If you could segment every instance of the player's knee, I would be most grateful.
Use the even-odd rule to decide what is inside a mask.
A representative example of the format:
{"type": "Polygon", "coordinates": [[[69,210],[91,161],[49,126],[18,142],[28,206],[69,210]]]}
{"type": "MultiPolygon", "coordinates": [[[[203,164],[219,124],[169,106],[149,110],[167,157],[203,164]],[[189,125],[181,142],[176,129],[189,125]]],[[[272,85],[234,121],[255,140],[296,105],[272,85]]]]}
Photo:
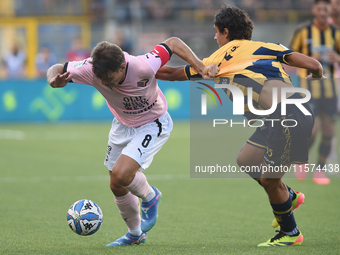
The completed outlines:
{"type": "Polygon", "coordinates": [[[112,179],[111,178],[110,184],[110,188],[114,195],[117,196],[122,196],[126,195],[128,191],[123,187],[116,182],[116,180],[112,179]]]}
{"type": "Polygon", "coordinates": [[[281,179],[273,178],[269,178],[261,177],[261,179],[260,179],[262,187],[268,192],[269,192],[276,189],[278,187],[278,183],[280,180],[281,179]]]}
{"type": "Polygon", "coordinates": [[[121,186],[128,186],[131,182],[133,180],[133,176],[131,176],[129,171],[125,171],[124,169],[118,169],[114,167],[112,170],[112,178],[114,178],[115,182],[121,186]]]}
{"type": "Polygon", "coordinates": [[[110,188],[113,193],[115,193],[119,188],[119,187],[115,182],[111,180],[110,183],[110,188]]]}
{"type": "Polygon", "coordinates": [[[114,175],[115,180],[119,185],[124,186],[128,186],[130,182],[127,181],[127,179],[128,179],[126,175],[124,175],[124,173],[119,172],[114,175]]]}

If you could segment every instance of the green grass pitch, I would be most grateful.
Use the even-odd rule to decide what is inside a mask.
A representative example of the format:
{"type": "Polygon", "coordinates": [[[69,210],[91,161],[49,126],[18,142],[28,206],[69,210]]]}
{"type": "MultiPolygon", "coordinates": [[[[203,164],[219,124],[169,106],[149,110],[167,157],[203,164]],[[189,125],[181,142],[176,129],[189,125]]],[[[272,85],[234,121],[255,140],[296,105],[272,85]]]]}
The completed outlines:
{"type": "MultiPolygon", "coordinates": [[[[108,169],[103,165],[110,123],[90,124],[86,123],[45,125],[0,125],[0,206],[1,223],[0,240],[0,254],[239,254],[340,254],[340,237],[339,233],[340,215],[340,179],[334,178],[329,186],[318,186],[310,179],[300,182],[294,179],[286,179],[287,183],[294,189],[304,192],[306,196],[305,204],[294,213],[297,223],[304,236],[303,245],[294,247],[258,248],[257,244],[274,236],[275,232],[270,226],[273,216],[266,194],[256,182],[248,178],[236,179],[189,179],[189,161],[190,136],[189,123],[175,122],[174,130],[168,142],[156,156],[152,165],[146,172],[150,184],[158,187],[163,193],[157,225],[148,233],[148,239],[145,245],[117,248],[104,246],[125,234],[127,229],[114,202],[109,186],[108,169]],[[66,220],[66,214],[69,207],[75,201],[86,197],[96,202],[103,209],[104,219],[101,229],[92,236],[78,236],[69,229],[66,220]]],[[[240,129],[230,129],[229,144],[242,144],[243,141],[233,141],[240,136],[232,132],[240,132],[240,129]]],[[[235,158],[227,155],[225,160],[236,165],[235,158]]],[[[310,155],[312,163],[316,155],[315,148],[310,155]]],[[[248,132],[244,136],[244,142],[248,137],[248,132]]]]}

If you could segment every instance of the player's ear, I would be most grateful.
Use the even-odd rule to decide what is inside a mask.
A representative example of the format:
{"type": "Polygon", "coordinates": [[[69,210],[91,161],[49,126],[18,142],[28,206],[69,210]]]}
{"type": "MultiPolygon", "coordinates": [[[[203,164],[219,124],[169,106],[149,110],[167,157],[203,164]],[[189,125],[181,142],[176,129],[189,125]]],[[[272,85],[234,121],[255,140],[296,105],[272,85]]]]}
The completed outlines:
{"type": "Polygon", "coordinates": [[[227,39],[229,35],[229,30],[226,28],[224,28],[224,30],[223,34],[225,37],[227,39]]]}
{"type": "Polygon", "coordinates": [[[126,67],[126,63],[122,63],[119,70],[122,71],[124,71],[126,67]]]}

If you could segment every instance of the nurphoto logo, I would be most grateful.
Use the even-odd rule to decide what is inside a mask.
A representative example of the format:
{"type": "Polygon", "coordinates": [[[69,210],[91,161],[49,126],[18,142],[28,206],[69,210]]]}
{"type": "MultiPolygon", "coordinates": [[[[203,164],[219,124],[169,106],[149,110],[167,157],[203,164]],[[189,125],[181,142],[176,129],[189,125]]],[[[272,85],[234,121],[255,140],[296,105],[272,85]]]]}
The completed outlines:
{"type": "MultiPolygon", "coordinates": [[[[272,88],[272,105],[270,109],[262,110],[255,109],[253,102],[253,91],[252,87],[247,87],[247,104],[249,111],[255,115],[259,116],[259,119],[254,119],[248,120],[248,127],[259,127],[263,126],[265,121],[271,121],[273,126],[275,121],[280,121],[283,127],[294,127],[298,124],[296,120],[290,119],[278,120],[280,119],[269,119],[261,120],[261,116],[268,116],[274,112],[277,108],[278,100],[278,88],[272,88]],[[257,121],[261,121],[261,125],[254,125],[252,124],[257,121]],[[291,125],[286,124],[289,122],[295,123],[291,125]]],[[[309,101],[311,97],[311,93],[306,89],[302,88],[290,87],[280,87],[281,97],[281,115],[286,117],[286,106],[289,104],[293,104],[305,115],[313,115],[302,105],[309,101]],[[302,98],[287,98],[287,94],[302,93],[306,96],[302,98]]],[[[243,93],[241,89],[233,85],[227,84],[216,84],[213,88],[210,86],[203,83],[199,83],[210,88],[217,96],[222,106],[222,101],[214,88],[216,88],[229,89],[232,96],[233,115],[244,115],[245,102],[243,93]]],[[[198,88],[206,92],[207,94],[202,94],[201,97],[201,115],[207,115],[207,95],[208,93],[213,99],[216,105],[216,101],[213,96],[207,89],[198,88]]],[[[222,119],[213,119],[213,127],[219,124],[225,124],[230,123],[232,128],[232,124],[241,124],[245,127],[246,121],[241,122],[237,122],[232,120],[222,119]]]]}

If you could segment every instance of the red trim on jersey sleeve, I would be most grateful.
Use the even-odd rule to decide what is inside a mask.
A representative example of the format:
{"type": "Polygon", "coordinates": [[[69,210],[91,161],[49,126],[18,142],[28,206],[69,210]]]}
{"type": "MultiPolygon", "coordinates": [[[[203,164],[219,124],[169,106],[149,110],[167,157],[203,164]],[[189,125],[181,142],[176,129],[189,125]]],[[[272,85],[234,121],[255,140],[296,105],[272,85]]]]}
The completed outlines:
{"type": "Polygon", "coordinates": [[[163,46],[162,45],[158,45],[154,47],[151,51],[151,52],[156,54],[156,55],[160,57],[161,61],[161,67],[165,65],[170,59],[171,56],[167,49],[163,46]]]}

